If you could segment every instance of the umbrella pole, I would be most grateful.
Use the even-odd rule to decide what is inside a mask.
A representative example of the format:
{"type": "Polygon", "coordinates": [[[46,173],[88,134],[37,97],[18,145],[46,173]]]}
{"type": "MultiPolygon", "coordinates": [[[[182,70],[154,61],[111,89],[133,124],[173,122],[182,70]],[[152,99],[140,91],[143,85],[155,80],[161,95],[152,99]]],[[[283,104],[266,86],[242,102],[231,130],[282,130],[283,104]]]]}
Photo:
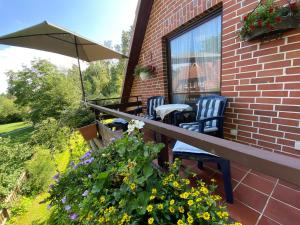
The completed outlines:
{"type": "Polygon", "coordinates": [[[86,98],[83,82],[82,72],[81,70],[79,58],[78,46],[77,42],[77,38],[78,37],[74,36],[75,41],[76,51],[77,58],[79,71],[80,78],[82,91],[82,98],[84,102],[86,102],[86,98]]]}

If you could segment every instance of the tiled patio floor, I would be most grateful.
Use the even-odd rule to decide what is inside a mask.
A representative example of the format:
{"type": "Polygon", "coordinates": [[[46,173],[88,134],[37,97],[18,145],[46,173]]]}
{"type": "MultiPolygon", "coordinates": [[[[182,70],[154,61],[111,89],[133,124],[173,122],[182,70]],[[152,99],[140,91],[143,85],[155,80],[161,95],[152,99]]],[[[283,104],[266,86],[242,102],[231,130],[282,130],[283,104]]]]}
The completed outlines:
{"type": "MultiPolygon", "coordinates": [[[[231,163],[232,185],[233,183],[234,203],[227,206],[232,218],[243,223],[245,225],[271,225],[275,224],[292,225],[300,225],[300,188],[286,183],[274,178],[244,167],[235,163],[231,163]]],[[[220,195],[224,196],[222,175],[221,175],[213,163],[204,164],[205,168],[204,170],[198,170],[196,161],[183,160],[183,166],[197,173],[200,179],[208,181],[212,178],[216,179],[219,186],[218,191],[220,195]]]]}

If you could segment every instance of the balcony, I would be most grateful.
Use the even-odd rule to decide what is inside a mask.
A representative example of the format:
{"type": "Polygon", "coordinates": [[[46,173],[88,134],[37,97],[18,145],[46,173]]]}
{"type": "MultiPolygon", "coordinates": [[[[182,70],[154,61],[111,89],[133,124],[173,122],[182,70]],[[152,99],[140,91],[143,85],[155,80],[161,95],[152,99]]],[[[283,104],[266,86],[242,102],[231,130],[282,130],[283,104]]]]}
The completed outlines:
{"type": "MultiPolygon", "coordinates": [[[[87,107],[94,111],[96,115],[98,128],[99,138],[95,139],[96,145],[102,145],[109,136],[120,135],[121,133],[117,131],[113,131],[104,127],[103,121],[112,118],[121,118],[128,121],[133,119],[142,121],[146,124],[143,130],[145,140],[163,142],[166,146],[160,153],[156,162],[159,166],[164,167],[165,163],[172,160],[172,152],[171,147],[174,144],[174,140],[179,140],[212,153],[216,154],[230,160],[231,164],[231,171],[234,199],[234,204],[228,204],[228,209],[232,218],[245,224],[297,224],[300,219],[300,205],[297,200],[300,196],[300,159],[268,151],[242,144],[186,130],[172,125],[157,121],[148,120],[132,114],[140,112],[142,103],[137,95],[127,102],[120,98],[95,100],[85,103],[87,107]],[[103,127],[106,131],[104,135],[103,131],[103,127]]],[[[197,174],[197,179],[202,179],[208,181],[213,178],[217,180],[218,188],[218,192],[224,199],[223,180],[220,173],[217,168],[213,163],[205,163],[203,171],[199,169],[196,161],[187,160],[183,160],[182,169],[188,168],[197,174]]]]}

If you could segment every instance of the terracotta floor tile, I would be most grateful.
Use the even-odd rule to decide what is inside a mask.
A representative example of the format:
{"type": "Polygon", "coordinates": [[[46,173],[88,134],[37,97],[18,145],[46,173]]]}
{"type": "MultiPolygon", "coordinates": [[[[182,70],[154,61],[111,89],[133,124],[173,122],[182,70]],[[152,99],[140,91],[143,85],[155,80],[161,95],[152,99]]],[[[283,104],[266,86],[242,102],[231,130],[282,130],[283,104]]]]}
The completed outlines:
{"type": "Polygon", "coordinates": [[[241,184],[235,189],[234,194],[235,199],[240,201],[246,205],[247,205],[260,212],[262,212],[268,198],[268,196],[261,193],[257,191],[242,184],[241,184]]]}
{"type": "Polygon", "coordinates": [[[280,225],[280,223],[275,222],[275,221],[268,218],[264,216],[259,220],[259,221],[258,225],[280,225]]]}
{"type": "MultiPolygon", "coordinates": [[[[300,209],[300,191],[295,190],[285,186],[278,184],[275,189],[273,194],[272,197],[286,203],[291,205],[299,209],[300,209]]],[[[300,224],[300,221],[299,222],[300,224]]]]}
{"type": "Polygon", "coordinates": [[[300,191],[300,186],[298,186],[294,184],[289,183],[283,180],[279,180],[279,184],[289,187],[295,190],[300,191]]]}
{"type": "Polygon", "coordinates": [[[231,162],[231,166],[232,166],[239,169],[243,171],[247,171],[251,169],[249,168],[248,168],[240,164],[235,162],[231,162]]]}
{"type": "Polygon", "coordinates": [[[264,213],[266,216],[284,225],[299,225],[300,221],[300,210],[298,210],[285,204],[278,201],[272,198],[271,198],[264,213]]]}
{"type": "Polygon", "coordinates": [[[237,221],[241,222],[244,225],[255,225],[259,216],[259,213],[248,207],[244,205],[240,202],[237,200],[235,200],[234,204],[228,204],[228,210],[230,214],[231,217],[237,221]]]}
{"type": "Polygon", "coordinates": [[[239,182],[245,175],[247,172],[248,171],[238,169],[238,168],[231,166],[231,175],[232,179],[233,179],[239,182]]]}
{"type": "Polygon", "coordinates": [[[248,173],[244,180],[243,179],[242,183],[247,185],[268,195],[271,193],[275,185],[275,183],[260,176],[250,173],[248,173]]]}
{"type": "Polygon", "coordinates": [[[277,178],[270,176],[254,170],[252,170],[251,173],[255,174],[264,178],[270,180],[270,181],[275,183],[277,180],[277,178]]]}

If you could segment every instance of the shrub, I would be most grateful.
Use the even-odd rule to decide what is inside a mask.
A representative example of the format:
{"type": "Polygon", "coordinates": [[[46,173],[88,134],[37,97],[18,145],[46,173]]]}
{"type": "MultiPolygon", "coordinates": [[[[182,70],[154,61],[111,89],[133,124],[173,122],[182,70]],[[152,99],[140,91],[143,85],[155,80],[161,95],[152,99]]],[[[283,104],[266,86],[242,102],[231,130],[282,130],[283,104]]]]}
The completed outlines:
{"type": "MultiPolygon", "coordinates": [[[[54,218],[60,217],[63,222],[69,219],[68,224],[165,224],[223,224],[227,222],[229,216],[221,202],[221,197],[213,193],[216,187],[215,182],[207,186],[204,182],[198,181],[196,186],[190,188],[190,180],[179,177],[180,162],[170,165],[170,171],[164,174],[156,167],[152,165],[152,161],[156,158],[163,146],[162,144],[144,143],[140,134],[133,130],[130,123],[131,134],[98,151],[87,151],[80,159],[79,163],[71,165],[65,173],[55,177],[55,183],[50,191],[50,205],[55,206],[55,213],[54,218]]],[[[142,124],[135,123],[138,127],[142,124]]]]}
{"type": "Polygon", "coordinates": [[[27,182],[23,185],[22,190],[23,193],[27,195],[35,195],[42,192],[46,190],[51,181],[51,177],[55,172],[55,163],[48,149],[44,149],[43,147],[36,147],[35,152],[35,153],[32,159],[26,162],[26,169],[28,177],[28,178],[27,182]]]}
{"type": "Polygon", "coordinates": [[[24,169],[24,165],[27,160],[32,156],[32,149],[28,144],[23,144],[15,143],[8,138],[0,138],[0,151],[1,155],[0,160],[0,201],[4,199],[7,194],[15,187],[15,184],[24,169]]]}
{"type": "Polygon", "coordinates": [[[95,116],[92,112],[92,111],[85,107],[81,105],[80,107],[74,109],[70,109],[63,112],[61,117],[62,119],[62,123],[66,126],[73,128],[78,128],[89,124],[95,121],[95,116]]]}
{"type": "Polygon", "coordinates": [[[62,151],[67,146],[69,137],[71,133],[69,128],[61,125],[56,119],[52,118],[48,118],[35,125],[35,130],[31,138],[31,144],[36,145],[41,145],[54,151],[62,151]]]}

